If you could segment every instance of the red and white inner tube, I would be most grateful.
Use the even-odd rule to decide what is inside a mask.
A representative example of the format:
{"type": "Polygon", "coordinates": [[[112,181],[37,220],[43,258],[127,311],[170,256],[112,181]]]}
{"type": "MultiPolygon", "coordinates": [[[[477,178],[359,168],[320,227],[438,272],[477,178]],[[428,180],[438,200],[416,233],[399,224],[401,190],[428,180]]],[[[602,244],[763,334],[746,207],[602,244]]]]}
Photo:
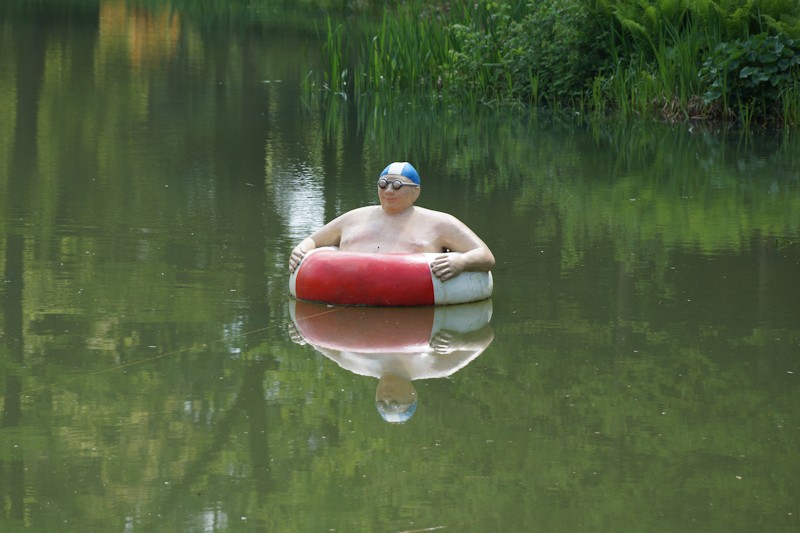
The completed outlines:
{"type": "Polygon", "coordinates": [[[443,283],[431,272],[430,263],[440,254],[428,253],[389,254],[348,252],[329,247],[323,247],[309,251],[289,278],[290,294],[297,299],[343,305],[388,306],[416,306],[457,304],[483,300],[492,296],[493,284],[491,272],[465,272],[443,283]]]}

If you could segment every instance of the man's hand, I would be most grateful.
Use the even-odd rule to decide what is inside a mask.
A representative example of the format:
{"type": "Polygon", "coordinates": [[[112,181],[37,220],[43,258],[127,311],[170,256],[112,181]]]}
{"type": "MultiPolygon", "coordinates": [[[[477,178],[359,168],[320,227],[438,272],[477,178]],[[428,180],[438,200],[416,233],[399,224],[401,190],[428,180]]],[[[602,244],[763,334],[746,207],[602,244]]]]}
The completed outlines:
{"type": "Polygon", "coordinates": [[[289,323],[287,327],[288,332],[291,340],[296,344],[303,345],[307,344],[306,340],[298,330],[294,323],[289,323]]]}
{"type": "Polygon", "coordinates": [[[464,262],[459,253],[449,253],[437,256],[431,263],[431,270],[435,276],[442,281],[446,281],[456,276],[464,271],[464,262]]]}
{"type": "Polygon", "coordinates": [[[307,252],[302,246],[303,245],[299,245],[294,248],[290,256],[289,261],[289,272],[293,273],[294,271],[300,263],[307,252]]]}

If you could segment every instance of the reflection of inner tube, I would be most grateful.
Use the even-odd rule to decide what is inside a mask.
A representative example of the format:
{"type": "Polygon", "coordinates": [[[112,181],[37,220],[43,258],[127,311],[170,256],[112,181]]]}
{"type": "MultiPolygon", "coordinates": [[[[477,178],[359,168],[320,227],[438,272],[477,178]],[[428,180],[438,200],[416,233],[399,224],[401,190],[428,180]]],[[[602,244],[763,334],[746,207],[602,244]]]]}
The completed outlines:
{"type": "Polygon", "coordinates": [[[385,421],[393,423],[403,423],[409,420],[417,409],[417,394],[412,380],[448,377],[462,369],[481,354],[493,340],[493,332],[489,323],[492,315],[492,300],[451,306],[429,307],[364,307],[328,306],[291,299],[290,308],[294,341],[300,343],[307,342],[317,351],[344,369],[361,376],[378,378],[374,404],[385,421]]]}
{"type": "Polygon", "coordinates": [[[487,334],[491,335],[489,324],[492,314],[492,300],[459,305],[442,307],[396,308],[334,307],[302,301],[290,300],[290,314],[298,333],[312,346],[334,350],[365,353],[418,353],[431,351],[430,342],[439,332],[447,332],[456,338],[487,330],[487,334]]]}
{"type": "Polygon", "coordinates": [[[420,306],[457,304],[485,300],[491,296],[493,287],[491,272],[465,272],[443,283],[431,272],[430,263],[438,254],[429,253],[391,254],[345,252],[328,247],[312,250],[306,255],[290,277],[290,292],[296,299],[344,305],[389,306],[420,306]]]}

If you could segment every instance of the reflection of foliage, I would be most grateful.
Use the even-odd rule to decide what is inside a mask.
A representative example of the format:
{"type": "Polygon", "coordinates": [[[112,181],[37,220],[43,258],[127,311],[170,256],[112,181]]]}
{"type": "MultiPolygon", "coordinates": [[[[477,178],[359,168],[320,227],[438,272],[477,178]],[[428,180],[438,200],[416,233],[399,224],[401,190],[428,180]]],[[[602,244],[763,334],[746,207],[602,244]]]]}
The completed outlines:
{"type": "Polygon", "coordinates": [[[795,155],[800,149],[797,139],[787,136],[773,147],[768,140],[754,139],[749,155],[741,155],[738,137],[657,126],[648,127],[613,124],[591,128],[591,136],[578,127],[539,115],[527,119],[508,115],[475,113],[468,116],[449,110],[410,108],[392,111],[375,103],[358,107],[359,127],[368,140],[363,157],[376,169],[399,155],[417,161],[435,158],[445,161],[471,189],[483,195],[511,193],[514,209],[522,215],[532,209],[548,208],[559,221],[566,238],[582,246],[576,239],[597,238],[610,229],[619,237],[619,257],[626,257],[645,244],[646,236],[658,235],[667,248],[684,244],[709,252],[743,248],[754,231],[779,235],[797,233],[800,207],[795,155]],[[730,213],[741,213],[733,220],[730,213]],[[433,155],[431,149],[444,151],[433,155]]]}
{"type": "MultiPolygon", "coordinates": [[[[382,423],[373,408],[374,382],[343,371],[308,348],[295,349],[277,327],[268,329],[265,340],[247,339],[253,346],[240,360],[219,352],[216,344],[198,346],[112,372],[85,375],[47,391],[32,391],[31,403],[49,402],[50,408],[37,407],[38,424],[69,429],[43,437],[34,433],[16,440],[29,453],[27,481],[39,487],[54,483],[72,489],[81,478],[90,482],[69,502],[58,493],[59,509],[38,511],[34,518],[41,528],[68,517],[71,523],[113,523],[122,515],[141,528],[175,528],[201,517],[212,503],[231,520],[246,520],[248,526],[300,530],[336,529],[371,530],[376,523],[407,527],[410,520],[439,524],[481,524],[473,529],[492,531],[504,525],[518,531],[536,515],[538,523],[563,526],[565,508],[582,507],[580,524],[596,530],[630,517],[641,523],[679,528],[685,521],[699,520],[706,531],[724,531],[732,525],[726,511],[734,506],[760,517],[764,493],[771,495],[769,507],[784,509],[797,491],[796,476],[767,480],[760,472],[776,472],[793,463],[794,433],[787,424],[799,399],[789,382],[782,396],[769,398],[768,373],[759,378],[758,358],[719,355],[734,347],[708,329],[695,346],[682,348],[674,343],[683,336],[642,324],[622,323],[616,332],[577,317],[564,317],[517,334],[505,330],[489,358],[479,359],[451,381],[418,383],[423,412],[405,432],[382,423]],[[372,504],[396,498],[414,507],[413,519],[397,506],[372,504]],[[311,500],[317,512],[301,513],[311,500]],[[498,490],[496,486],[515,486],[517,491],[498,490]],[[81,459],[61,464],[64,455],[81,459]],[[438,496],[424,496],[437,486],[438,496]]],[[[789,334],[788,343],[800,341],[788,331],[754,332],[755,346],[766,346],[757,337],[789,334]]],[[[177,327],[173,341],[179,344],[198,332],[177,327]]],[[[142,328],[143,336],[153,338],[149,327],[142,328]]]]}

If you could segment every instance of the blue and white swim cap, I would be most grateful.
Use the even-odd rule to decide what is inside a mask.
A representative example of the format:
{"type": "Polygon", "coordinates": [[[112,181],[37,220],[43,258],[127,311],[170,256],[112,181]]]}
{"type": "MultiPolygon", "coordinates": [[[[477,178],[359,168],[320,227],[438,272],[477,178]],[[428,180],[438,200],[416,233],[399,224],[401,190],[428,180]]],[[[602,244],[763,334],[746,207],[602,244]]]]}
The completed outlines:
{"type": "Polygon", "coordinates": [[[409,420],[415,412],[417,407],[417,401],[416,399],[410,404],[399,404],[396,402],[389,402],[388,404],[381,401],[377,401],[376,404],[377,409],[381,416],[386,422],[395,423],[403,423],[409,420]]]}
{"type": "Polygon", "coordinates": [[[409,162],[394,162],[389,165],[381,172],[380,176],[389,175],[397,175],[406,177],[418,185],[420,184],[420,176],[414,167],[409,162]]]}

